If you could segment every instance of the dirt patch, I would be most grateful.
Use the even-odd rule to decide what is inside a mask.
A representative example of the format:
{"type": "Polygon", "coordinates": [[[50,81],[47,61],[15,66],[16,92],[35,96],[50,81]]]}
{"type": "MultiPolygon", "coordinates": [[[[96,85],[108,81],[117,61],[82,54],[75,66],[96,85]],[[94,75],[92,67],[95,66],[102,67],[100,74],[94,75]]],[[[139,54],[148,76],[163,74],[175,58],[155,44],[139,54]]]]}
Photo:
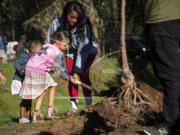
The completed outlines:
{"type": "Polygon", "coordinates": [[[119,135],[117,134],[126,135],[143,135],[142,130],[142,125],[151,120],[156,118],[159,112],[161,112],[162,108],[162,93],[159,92],[148,85],[144,83],[142,83],[138,84],[138,86],[141,90],[153,100],[155,105],[151,108],[147,107],[149,106],[144,106],[143,109],[138,110],[124,107],[123,102],[119,101],[115,96],[116,92],[109,92],[109,93],[113,94],[99,103],[86,109],[79,114],[78,116],[74,117],[70,117],[52,124],[45,124],[36,126],[35,127],[33,123],[33,127],[29,128],[24,128],[20,129],[13,134],[16,135],[95,135],[104,134],[119,135]]]}

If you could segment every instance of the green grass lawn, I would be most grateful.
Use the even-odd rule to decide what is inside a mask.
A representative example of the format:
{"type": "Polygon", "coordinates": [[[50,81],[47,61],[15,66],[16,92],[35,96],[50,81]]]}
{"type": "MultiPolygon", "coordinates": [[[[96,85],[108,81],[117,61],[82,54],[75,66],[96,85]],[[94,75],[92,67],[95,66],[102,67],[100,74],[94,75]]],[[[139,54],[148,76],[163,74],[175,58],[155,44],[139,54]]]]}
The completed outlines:
{"type": "MultiPolygon", "coordinates": [[[[22,126],[16,123],[19,117],[19,105],[21,101],[21,98],[17,95],[12,95],[10,90],[11,84],[12,79],[15,71],[13,66],[14,62],[10,62],[7,64],[0,64],[0,71],[5,75],[7,79],[7,83],[3,86],[0,82],[0,130],[7,131],[12,131],[20,127],[22,126]],[[9,125],[12,125],[10,129],[9,125]]],[[[103,72],[102,68],[103,66],[103,69],[116,68],[117,64],[117,60],[113,59],[109,60],[108,59],[94,65],[91,70],[90,76],[92,81],[92,85],[99,91],[102,89],[108,89],[108,87],[105,83],[112,79],[117,74],[113,73],[108,73],[108,74],[103,72]]],[[[55,106],[57,107],[58,113],[63,114],[70,108],[70,104],[68,96],[69,96],[68,92],[68,88],[65,86],[61,87],[61,85],[57,85],[56,91],[55,106]]],[[[79,112],[85,108],[83,94],[82,96],[82,91],[80,88],[79,93],[79,99],[78,108],[79,112]]],[[[44,116],[46,116],[47,112],[48,98],[48,93],[47,93],[43,102],[42,107],[41,109],[44,116]]],[[[101,97],[93,96],[93,104],[95,104],[102,100],[105,97],[101,97]]],[[[33,101],[33,105],[32,109],[33,109],[35,102],[36,101],[33,101]]]]}
{"type": "MultiPolygon", "coordinates": [[[[10,89],[12,78],[14,74],[15,70],[14,69],[13,62],[9,62],[8,64],[0,64],[0,69],[6,77],[7,78],[7,82],[5,86],[3,86],[0,82],[0,133],[10,133],[23,126],[31,126],[35,124],[22,125],[17,123],[17,121],[19,117],[19,106],[21,99],[18,95],[11,95],[11,91],[10,89]]],[[[111,87],[119,87],[121,84],[120,80],[121,74],[121,67],[119,66],[120,60],[116,58],[110,58],[108,59],[106,58],[101,61],[100,61],[93,65],[91,69],[90,76],[92,83],[93,87],[97,89],[99,91],[103,89],[103,90],[107,90],[111,87]]],[[[129,66],[130,64],[130,68],[134,74],[135,75],[136,81],[145,82],[149,84],[153,87],[159,89],[161,89],[159,82],[152,72],[152,66],[147,61],[130,59],[129,66]]],[[[59,113],[63,114],[70,108],[70,104],[68,96],[69,96],[68,91],[67,85],[61,85],[61,84],[57,86],[56,91],[55,106],[56,106],[59,113]]],[[[79,93],[79,101],[78,108],[79,112],[85,108],[84,101],[84,99],[82,95],[82,91],[80,88],[79,93]]],[[[46,116],[47,112],[48,100],[48,92],[43,102],[41,110],[44,116],[46,116]]],[[[101,97],[93,96],[93,104],[95,104],[101,101],[104,97],[101,97]]],[[[33,100],[33,109],[35,103],[33,100]]],[[[52,121],[50,122],[54,122],[56,121],[52,121]]]]}

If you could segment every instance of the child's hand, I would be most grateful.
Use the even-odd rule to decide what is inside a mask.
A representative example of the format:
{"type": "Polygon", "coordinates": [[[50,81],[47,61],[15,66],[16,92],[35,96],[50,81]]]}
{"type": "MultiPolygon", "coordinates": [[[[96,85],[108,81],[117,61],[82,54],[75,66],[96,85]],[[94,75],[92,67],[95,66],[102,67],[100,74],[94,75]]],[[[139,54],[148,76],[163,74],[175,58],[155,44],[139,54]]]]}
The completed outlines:
{"type": "Polygon", "coordinates": [[[5,85],[6,81],[6,79],[0,71],[0,78],[2,82],[3,85],[5,85]]]}
{"type": "Polygon", "coordinates": [[[80,79],[79,80],[79,75],[76,73],[73,74],[73,79],[79,81],[80,79]]]}
{"type": "Polygon", "coordinates": [[[76,75],[74,79],[74,77],[75,76],[70,76],[70,81],[75,84],[77,85],[80,84],[79,78],[77,79],[75,79],[76,77],[76,75]]]}
{"type": "Polygon", "coordinates": [[[73,84],[75,82],[74,78],[72,77],[74,76],[70,76],[70,80],[73,84]]]}

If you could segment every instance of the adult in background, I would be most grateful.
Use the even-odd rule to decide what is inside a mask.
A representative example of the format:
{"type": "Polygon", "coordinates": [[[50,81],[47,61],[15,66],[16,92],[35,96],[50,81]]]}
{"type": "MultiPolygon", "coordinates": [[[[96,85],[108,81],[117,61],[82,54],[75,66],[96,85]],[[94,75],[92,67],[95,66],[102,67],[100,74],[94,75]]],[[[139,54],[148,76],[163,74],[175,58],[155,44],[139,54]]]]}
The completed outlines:
{"type": "Polygon", "coordinates": [[[151,48],[153,59],[153,65],[154,71],[156,75],[160,80],[163,86],[163,114],[164,120],[159,124],[151,126],[147,126],[143,128],[144,132],[149,135],[168,135],[173,133],[171,131],[176,132],[176,129],[179,129],[180,107],[180,61],[178,49],[179,49],[180,35],[180,0],[146,0],[145,13],[147,28],[147,32],[151,48]]]}
{"type": "Polygon", "coordinates": [[[27,37],[27,36],[23,34],[22,36],[21,34],[20,40],[18,44],[18,46],[16,50],[16,57],[19,58],[19,56],[23,53],[27,53],[28,48],[27,37]]]}
{"type": "Polygon", "coordinates": [[[3,31],[4,30],[0,29],[0,58],[2,58],[2,63],[7,63],[7,58],[8,60],[6,52],[6,47],[8,43],[7,38],[3,33],[3,31]]]}
{"type": "MultiPolygon", "coordinates": [[[[74,2],[71,2],[67,3],[63,10],[62,16],[59,17],[53,20],[49,28],[48,33],[47,42],[50,42],[50,35],[55,32],[62,30],[63,30],[67,31],[70,37],[72,38],[70,46],[66,53],[66,61],[67,67],[69,74],[73,76],[73,79],[78,80],[80,79],[83,82],[91,86],[91,82],[89,76],[89,70],[94,60],[97,53],[97,44],[94,36],[92,31],[91,24],[88,18],[86,17],[84,8],[80,3],[74,2]]],[[[67,112],[67,115],[72,115],[77,112],[78,96],[78,86],[69,81],[69,91],[72,109],[67,112]]],[[[85,102],[86,106],[88,106],[92,104],[92,98],[91,91],[83,87],[83,93],[85,97],[85,102]]]]}

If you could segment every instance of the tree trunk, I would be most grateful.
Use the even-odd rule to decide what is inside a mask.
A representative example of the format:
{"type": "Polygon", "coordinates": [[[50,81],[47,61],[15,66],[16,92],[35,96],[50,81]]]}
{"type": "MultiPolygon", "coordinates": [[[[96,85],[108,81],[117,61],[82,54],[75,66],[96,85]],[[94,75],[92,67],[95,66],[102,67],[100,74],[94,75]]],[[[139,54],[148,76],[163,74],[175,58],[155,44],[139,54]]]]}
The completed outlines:
{"type": "Polygon", "coordinates": [[[93,24],[92,27],[94,33],[96,38],[98,38],[98,33],[97,28],[96,24],[97,26],[96,20],[96,16],[97,12],[94,7],[93,0],[84,0],[84,3],[89,7],[86,7],[86,11],[87,10],[89,15],[88,15],[91,22],[93,24]]]}
{"type": "Polygon", "coordinates": [[[134,76],[130,70],[129,69],[128,61],[127,57],[126,46],[125,36],[126,38],[125,27],[125,22],[126,24],[125,18],[125,14],[126,0],[122,0],[121,3],[121,34],[120,38],[121,44],[122,60],[122,75],[123,73],[121,80],[122,78],[122,83],[123,81],[124,85],[126,85],[131,82],[131,84],[133,80],[134,82],[134,76]]]}
{"type": "Polygon", "coordinates": [[[14,20],[12,23],[12,36],[14,42],[15,39],[15,29],[14,20]]]}
{"type": "Polygon", "coordinates": [[[113,41],[116,41],[119,37],[119,31],[116,30],[119,29],[118,27],[119,21],[118,22],[119,15],[118,17],[119,14],[118,13],[119,7],[118,6],[119,0],[113,0],[111,1],[112,3],[112,24],[114,28],[112,30],[112,34],[113,38],[112,36],[113,41]]]}
{"type": "Polygon", "coordinates": [[[122,75],[121,80],[124,85],[121,87],[122,91],[119,95],[119,100],[123,100],[125,106],[130,107],[138,107],[135,105],[143,104],[147,104],[151,106],[153,102],[152,100],[139,89],[136,86],[135,79],[134,81],[134,76],[130,70],[129,68],[126,49],[125,35],[126,37],[125,30],[125,14],[126,0],[121,0],[121,34],[120,38],[121,42],[122,60],[122,75]]]}
{"type": "MultiPolygon", "coordinates": [[[[98,14],[94,6],[93,1],[94,0],[81,0],[81,3],[86,7],[86,11],[89,13],[87,14],[92,24],[92,30],[98,42],[98,45],[99,43],[100,44],[98,32],[98,21],[100,18],[99,19],[98,14]]],[[[102,52],[99,50],[101,49],[100,46],[99,44],[98,46],[98,52],[102,52]]]]}

